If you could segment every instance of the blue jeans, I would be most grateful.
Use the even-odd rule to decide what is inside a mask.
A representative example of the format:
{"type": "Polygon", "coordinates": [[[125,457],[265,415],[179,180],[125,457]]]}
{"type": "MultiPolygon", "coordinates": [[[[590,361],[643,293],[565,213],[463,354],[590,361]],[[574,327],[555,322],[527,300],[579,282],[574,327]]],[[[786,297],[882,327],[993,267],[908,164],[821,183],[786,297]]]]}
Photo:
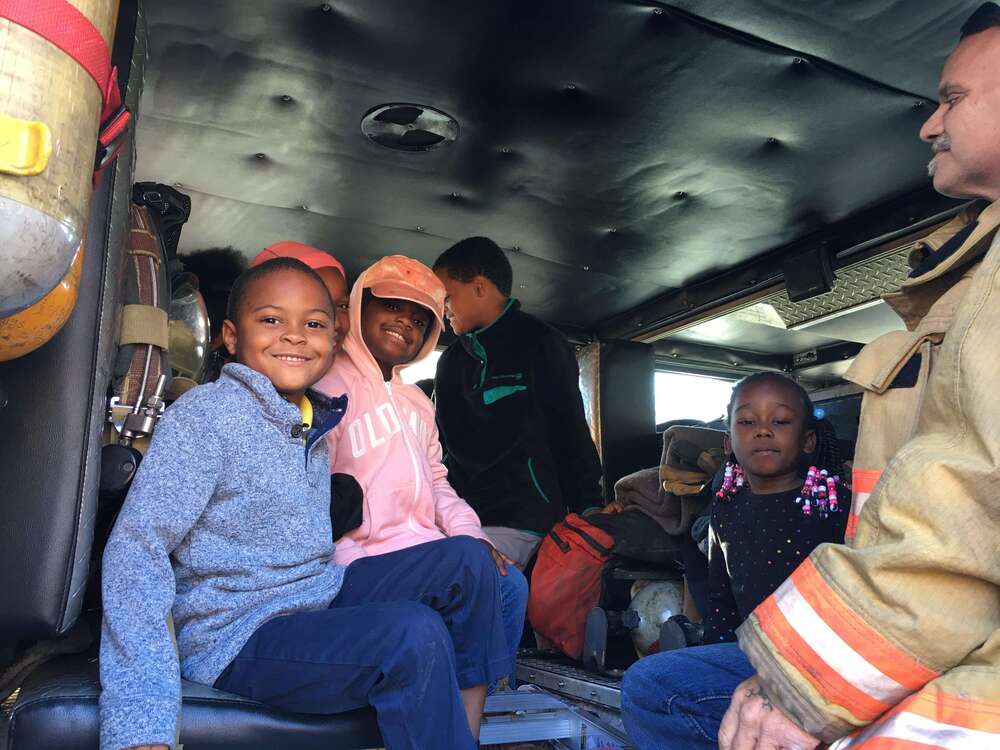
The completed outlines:
{"type": "Polygon", "coordinates": [[[754,669],[735,643],[723,643],[677,650],[649,656],[633,664],[625,674],[622,686],[623,723],[629,736],[639,750],[718,750],[718,731],[736,686],[754,674],[754,669]]]}
{"type": "Polygon", "coordinates": [[[512,658],[500,614],[497,569],[484,544],[470,537],[454,537],[355,561],[347,569],[341,591],[326,610],[300,612],[274,618],[258,628],[214,686],[294,712],[326,714],[373,705],[387,750],[472,750],[476,748],[459,695],[459,689],[491,682],[512,670],[512,658]]]}
{"type": "MultiPolygon", "coordinates": [[[[528,600],[528,583],[523,573],[511,564],[506,564],[507,575],[501,577],[498,573],[500,605],[504,633],[512,658],[516,659],[517,650],[522,637],[528,600]]],[[[516,672],[512,671],[509,675],[509,685],[512,690],[516,687],[516,672]]],[[[496,688],[496,682],[490,685],[490,693],[496,688]]]]}

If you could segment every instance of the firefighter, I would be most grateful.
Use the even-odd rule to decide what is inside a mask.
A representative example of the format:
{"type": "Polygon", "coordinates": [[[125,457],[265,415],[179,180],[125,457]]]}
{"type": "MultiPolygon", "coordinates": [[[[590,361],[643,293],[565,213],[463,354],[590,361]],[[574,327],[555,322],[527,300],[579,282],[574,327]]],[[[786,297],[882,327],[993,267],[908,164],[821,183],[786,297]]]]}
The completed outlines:
{"type": "MultiPolygon", "coordinates": [[[[884,467],[862,466],[865,482],[856,482],[850,545],[822,545],[739,631],[740,645],[757,674],[737,687],[719,733],[721,750],[808,748],[830,741],[832,750],[904,747],[979,748],[1000,747],[1000,498],[1000,403],[993,391],[1000,355],[995,338],[1000,318],[1000,144],[1000,5],[984,2],[963,27],[960,42],[945,64],[939,91],[940,105],[919,132],[934,152],[928,169],[937,191],[953,197],[986,199],[991,204],[970,224],[920,261],[896,301],[911,332],[939,312],[951,320],[945,329],[914,345],[931,347],[898,386],[918,389],[917,409],[896,418],[914,419],[913,434],[884,467]]],[[[898,378],[912,357],[883,362],[898,378]]],[[[861,430],[879,430],[870,418],[861,430]]]]}
{"type": "Polygon", "coordinates": [[[669,654],[640,661],[627,673],[622,692],[626,726],[638,736],[656,738],[654,746],[715,747],[716,733],[720,750],[812,750],[825,741],[834,750],[917,747],[954,749],[1000,747],[1000,511],[1000,403],[993,391],[1000,355],[995,343],[1000,319],[1000,59],[1000,5],[982,4],[962,28],[960,42],[944,66],[939,106],[919,132],[934,153],[928,170],[939,193],[985,201],[921,243],[911,260],[913,270],[901,290],[886,299],[907,325],[865,347],[846,377],[865,388],[846,545],[822,544],[738,630],[739,648],[722,660],[703,659],[693,671],[694,651],[685,652],[685,665],[675,665],[669,654]]]}

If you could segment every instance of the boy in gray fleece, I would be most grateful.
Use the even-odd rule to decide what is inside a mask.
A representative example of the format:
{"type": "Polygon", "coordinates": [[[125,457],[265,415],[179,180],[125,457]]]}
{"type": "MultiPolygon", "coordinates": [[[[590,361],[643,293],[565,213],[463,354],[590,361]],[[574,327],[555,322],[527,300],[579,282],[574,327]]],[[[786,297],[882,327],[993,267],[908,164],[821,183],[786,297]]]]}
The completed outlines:
{"type": "Polygon", "coordinates": [[[327,398],[306,390],[326,373],[337,347],[332,303],[319,277],[299,261],[284,259],[267,262],[245,273],[234,286],[224,327],[226,346],[237,362],[226,366],[218,382],[192,389],[166,411],[122,509],[104,553],[103,580],[104,618],[101,645],[101,749],[166,748],[176,740],[180,710],[180,676],[294,711],[326,714],[373,704],[387,749],[476,748],[469,723],[479,724],[466,698],[512,667],[505,646],[492,561],[482,544],[464,536],[446,539],[375,558],[374,563],[346,570],[332,563],[329,468],[325,434],[343,418],[347,397],[327,398]],[[176,651],[167,625],[171,614],[176,633],[176,651]]]}

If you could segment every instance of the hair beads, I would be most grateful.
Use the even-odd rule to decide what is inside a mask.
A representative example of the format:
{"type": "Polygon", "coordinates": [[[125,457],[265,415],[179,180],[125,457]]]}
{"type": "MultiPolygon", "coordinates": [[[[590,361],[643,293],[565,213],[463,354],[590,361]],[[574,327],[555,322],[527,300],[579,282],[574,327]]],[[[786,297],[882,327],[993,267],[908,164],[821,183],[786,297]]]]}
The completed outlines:
{"type": "MultiPolygon", "coordinates": [[[[814,512],[821,518],[827,518],[829,514],[839,512],[839,504],[837,492],[837,484],[840,480],[838,476],[831,476],[827,470],[811,466],[808,471],[800,493],[795,502],[800,505],[805,516],[812,516],[814,512]]],[[[723,500],[730,500],[745,486],[746,480],[744,472],[739,463],[729,461],[725,467],[722,486],[716,493],[716,497],[723,500]]]]}
{"type": "Polygon", "coordinates": [[[800,496],[796,499],[796,503],[801,505],[803,514],[810,517],[814,509],[820,517],[825,518],[831,513],[839,512],[839,507],[836,487],[839,477],[830,475],[826,469],[819,470],[814,466],[810,466],[800,496]]]}
{"type": "Polygon", "coordinates": [[[717,498],[729,500],[744,486],[745,480],[745,476],[742,468],[738,463],[732,462],[727,462],[725,469],[722,487],[716,494],[717,498]]]}

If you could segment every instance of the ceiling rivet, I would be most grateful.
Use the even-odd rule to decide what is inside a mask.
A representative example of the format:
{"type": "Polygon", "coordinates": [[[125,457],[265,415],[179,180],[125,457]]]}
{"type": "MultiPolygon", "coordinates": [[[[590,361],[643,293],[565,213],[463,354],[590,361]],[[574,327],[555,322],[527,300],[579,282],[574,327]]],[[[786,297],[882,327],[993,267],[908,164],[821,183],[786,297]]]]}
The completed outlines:
{"type": "Polygon", "coordinates": [[[590,270],[590,266],[589,265],[585,265],[582,267],[584,271],[588,271],[590,270]]]}
{"type": "Polygon", "coordinates": [[[523,283],[520,283],[519,286],[520,289],[526,289],[528,285],[523,283]]]}
{"type": "Polygon", "coordinates": [[[792,60],[794,65],[799,65],[804,64],[805,60],[800,57],[796,57],[792,60]]]}
{"type": "Polygon", "coordinates": [[[925,101],[921,100],[915,100],[912,105],[913,109],[919,109],[925,106],[925,101]]]}
{"type": "Polygon", "coordinates": [[[566,90],[572,92],[577,90],[577,86],[573,83],[570,83],[566,85],[566,90]]]}
{"type": "Polygon", "coordinates": [[[263,160],[267,158],[265,153],[261,152],[259,152],[255,154],[255,158],[259,160],[263,160]]]}
{"type": "Polygon", "coordinates": [[[327,12],[331,12],[332,10],[332,5],[328,3],[324,3],[320,6],[320,10],[325,13],[327,12]]]}
{"type": "Polygon", "coordinates": [[[416,226],[416,228],[415,228],[417,232],[422,232],[424,231],[424,227],[422,226],[416,226]]]}
{"type": "Polygon", "coordinates": [[[683,199],[687,197],[687,193],[684,191],[679,191],[675,192],[674,197],[678,199],[683,199]]]}
{"type": "Polygon", "coordinates": [[[511,153],[511,149],[509,147],[505,146],[500,149],[501,153],[505,154],[509,154],[511,153]]]}
{"type": "Polygon", "coordinates": [[[459,193],[457,192],[452,192],[449,196],[453,199],[457,199],[461,197],[459,193]]]}
{"type": "Polygon", "coordinates": [[[778,143],[778,142],[777,138],[773,137],[768,137],[767,139],[767,143],[771,145],[774,145],[778,143]]]}
{"type": "Polygon", "coordinates": [[[309,206],[304,204],[299,208],[304,211],[309,211],[309,206]]]}
{"type": "Polygon", "coordinates": [[[653,13],[656,15],[663,15],[664,11],[662,7],[657,7],[653,9],[653,13]]]}
{"type": "Polygon", "coordinates": [[[608,231],[609,233],[614,234],[618,231],[616,227],[612,227],[608,229],[608,231]]]}
{"type": "Polygon", "coordinates": [[[293,100],[292,96],[285,94],[280,97],[281,102],[286,103],[291,103],[293,100]]]}
{"type": "Polygon", "coordinates": [[[513,245],[511,249],[513,252],[519,252],[521,251],[521,247],[517,245],[513,245]]]}

